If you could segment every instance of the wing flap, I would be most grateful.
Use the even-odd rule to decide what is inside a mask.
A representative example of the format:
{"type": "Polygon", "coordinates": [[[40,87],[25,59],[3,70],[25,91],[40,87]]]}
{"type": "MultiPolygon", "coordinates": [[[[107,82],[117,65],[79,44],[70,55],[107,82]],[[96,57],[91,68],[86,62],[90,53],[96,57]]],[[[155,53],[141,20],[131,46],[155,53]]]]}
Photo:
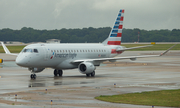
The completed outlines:
{"type": "Polygon", "coordinates": [[[111,60],[117,60],[128,59],[141,58],[153,57],[157,57],[161,55],[146,55],[142,56],[132,56],[122,57],[108,58],[101,58],[93,59],[89,59],[75,60],[70,63],[75,63],[86,62],[99,61],[101,62],[111,60]]]}

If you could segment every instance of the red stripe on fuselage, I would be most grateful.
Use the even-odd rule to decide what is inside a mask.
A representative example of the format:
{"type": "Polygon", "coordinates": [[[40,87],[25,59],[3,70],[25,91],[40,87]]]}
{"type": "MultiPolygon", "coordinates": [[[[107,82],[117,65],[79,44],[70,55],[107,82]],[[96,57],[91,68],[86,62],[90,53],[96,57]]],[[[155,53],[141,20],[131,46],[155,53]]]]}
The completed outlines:
{"type": "Polygon", "coordinates": [[[108,41],[108,43],[106,44],[111,45],[120,45],[121,43],[121,41],[108,41]]]}
{"type": "Polygon", "coordinates": [[[111,49],[111,54],[121,54],[123,52],[121,51],[116,51],[116,49],[111,49]]]}

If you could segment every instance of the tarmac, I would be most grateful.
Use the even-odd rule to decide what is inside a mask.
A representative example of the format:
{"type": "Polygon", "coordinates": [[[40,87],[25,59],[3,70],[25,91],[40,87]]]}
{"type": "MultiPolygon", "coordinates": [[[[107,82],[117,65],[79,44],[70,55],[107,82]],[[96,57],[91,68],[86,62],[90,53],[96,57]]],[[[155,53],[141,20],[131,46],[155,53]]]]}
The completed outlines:
{"type": "MultiPolygon", "coordinates": [[[[38,76],[35,80],[30,80],[30,73],[27,68],[23,68],[16,65],[14,61],[16,57],[0,53],[0,59],[4,59],[4,63],[0,65],[0,108],[7,108],[11,107],[18,108],[43,108],[41,107],[50,108],[48,107],[57,108],[61,107],[64,108],[90,108],[88,107],[102,108],[152,108],[152,106],[134,105],[117,103],[113,103],[105,102],[94,99],[94,97],[102,95],[114,95],[119,94],[139,92],[148,91],[167,90],[172,89],[180,89],[180,51],[169,51],[165,56],[150,58],[141,58],[134,61],[128,60],[120,60],[113,63],[105,62],[100,66],[96,68],[96,76],[92,78],[93,77],[87,77],[79,72],[78,69],[68,70],[63,71],[63,77],[53,77],[53,69],[45,69],[43,72],[35,74],[38,76]],[[113,85],[116,84],[116,86],[113,85]]],[[[125,51],[121,56],[146,55],[159,54],[164,51],[125,51]]],[[[165,107],[154,106],[154,108],[163,108],[165,107]]]]}

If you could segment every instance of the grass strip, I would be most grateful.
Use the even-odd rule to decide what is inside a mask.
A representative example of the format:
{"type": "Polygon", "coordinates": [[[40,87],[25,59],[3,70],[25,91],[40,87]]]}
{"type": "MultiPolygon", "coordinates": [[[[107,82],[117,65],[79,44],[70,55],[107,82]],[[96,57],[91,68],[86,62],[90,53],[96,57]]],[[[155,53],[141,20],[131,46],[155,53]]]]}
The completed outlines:
{"type": "Polygon", "coordinates": [[[122,94],[118,95],[106,96],[102,95],[98,97],[95,97],[95,99],[96,99],[109,102],[118,103],[130,104],[141,105],[159,106],[174,107],[180,107],[180,89],[176,90],[170,90],[154,91],[148,92],[136,93],[122,94]]]}
{"type": "MultiPolygon", "coordinates": [[[[7,46],[7,47],[10,51],[12,53],[20,53],[20,51],[26,46],[7,46]]],[[[5,53],[3,48],[2,47],[1,45],[0,47],[0,53],[5,53]]]]}

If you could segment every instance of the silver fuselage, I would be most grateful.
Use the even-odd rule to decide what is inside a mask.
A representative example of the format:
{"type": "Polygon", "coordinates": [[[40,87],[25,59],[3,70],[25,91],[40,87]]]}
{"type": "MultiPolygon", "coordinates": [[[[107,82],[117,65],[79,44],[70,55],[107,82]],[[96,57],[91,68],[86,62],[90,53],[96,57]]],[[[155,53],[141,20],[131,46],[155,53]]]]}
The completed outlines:
{"type": "MultiPolygon", "coordinates": [[[[118,55],[117,53],[113,53],[112,50],[121,49],[123,49],[123,47],[118,45],[105,45],[100,43],[98,44],[90,44],[86,43],[82,44],[78,44],[74,43],[75,44],[32,44],[25,47],[19,54],[16,59],[16,64],[23,67],[30,67],[45,68],[64,69],[69,69],[78,68],[78,64],[71,63],[72,61],[77,60],[88,59],[103,58],[107,58],[114,57],[118,55]],[[37,52],[23,52],[24,49],[36,49],[39,51],[37,52]]],[[[97,61],[93,61],[93,64],[96,66],[100,65],[101,62],[97,61]]]]}

